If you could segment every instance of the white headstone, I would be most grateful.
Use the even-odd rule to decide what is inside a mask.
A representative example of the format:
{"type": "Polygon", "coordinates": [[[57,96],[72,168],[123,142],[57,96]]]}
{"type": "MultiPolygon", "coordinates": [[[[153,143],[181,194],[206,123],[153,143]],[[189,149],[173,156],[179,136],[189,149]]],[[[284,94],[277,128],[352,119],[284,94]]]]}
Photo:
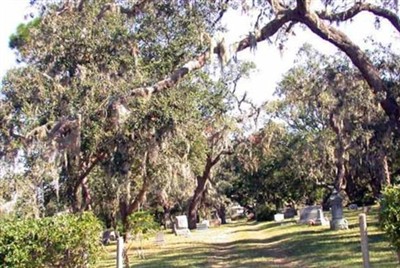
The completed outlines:
{"type": "Polygon", "coordinates": [[[278,213],[279,214],[275,214],[274,217],[275,222],[280,222],[284,220],[284,214],[278,213]]]}
{"type": "Polygon", "coordinates": [[[174,231],[176,235],[183,235],[187,237],[191,234],[189,229],[188,228],[188,221],[186,215],[179,215],[181,216],[176,216],[174,227],[174,231]]]}
{"type": "Polygon", "coordinates": [[[188,227],[188,222],[187,217],[186,215],[182,215],[180,216],[176,216],[176,224],[178,229],[187,229],[188,227]]]}

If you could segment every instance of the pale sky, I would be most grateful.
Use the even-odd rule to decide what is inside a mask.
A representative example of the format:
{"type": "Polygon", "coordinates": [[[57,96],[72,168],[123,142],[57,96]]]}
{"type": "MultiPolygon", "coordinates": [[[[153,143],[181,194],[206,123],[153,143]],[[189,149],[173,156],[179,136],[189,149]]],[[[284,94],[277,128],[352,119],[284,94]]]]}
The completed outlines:
{"type": "MultiPolygon", "coordinates": [[[[336,50],[333,46],[319,38],[309,31],[303,31],[298,28],[297,35],[290,38],[289,42],[285,43],[286,48],[283,54],[275,46],[265,42],[259,43],[256,53],[252,53],[248,50],[240,52],[238,55],[240,59],[247,59],[255,62],[258,70],[251,75],[250,79],[241,81],[239,88],[242,92],[247,91],[249,95],[255,102],[260,103],[266,99],[271,97],[276,85],[281,79],[283,74],[291,67],[296,54],[299,48],[305,42],[309,42],[315,47],[325,53],[335,54],[336,50]]],[[[8,43],[9,37],[15,30],[19,23],[24,22],[24,16],[29,14],[28,0],[0,0],[0,16],[1,20],[0,37],[0,78],[3,77],[7,70],[16,65],[14,52],[8,48],[8,43]]],[[[385,43],[399,43],[399,35],[390,24],[382,19],[382,27],[379,31],[373,27],[373,15],[364,15],[356,17],[354,21],[350,23],[343,23],[340,28],[356,43],[364,49],[369,45],[364,40],[368,35],[372,35],[375,40],[379,40],[385,43]]],[[[237,40],[241,37],[246,36],[251,28],[251,22],[241,15],[240,11],[229,11],[226,15],[223,21],[229,26],[230,32],[227,40],[237,40]]]]}
{"type": "Polygon", "coordinates": [[[29,0],[0,0],[0,64],[0,78],[3,77],[7,70],[15,66],[15,55],[13,51],[9,49],[8,45],[8,41],[11,34],[15,32],[16,28],[20,23],[24,22],[24,16],[29,13],[29,0]]]}

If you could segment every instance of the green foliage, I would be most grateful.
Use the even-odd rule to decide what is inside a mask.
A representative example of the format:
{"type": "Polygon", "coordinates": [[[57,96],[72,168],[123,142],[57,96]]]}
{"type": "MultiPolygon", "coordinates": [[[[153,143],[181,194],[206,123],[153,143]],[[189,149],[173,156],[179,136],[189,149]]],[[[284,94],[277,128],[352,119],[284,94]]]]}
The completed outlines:
{"type": "Polygon", "coordinates": [[[136,235],[140,235],[143,238],[147,239],[149,236],[160,228],[159,224],[156,222],[154,217],[150,212],[146,211],[141,211],[131,214],[128,218],[131,232],[136,235]]]}
{"type": "Polygon", "coordinates": [[[394,187],[389,187],[384,190],[383,194],[383,198],[381,203],[380,222],[381,227],[386,233],[392,245],[396,251],[400,251],[400,187],[396,186],[394,187]]]}
{"type": "Polygon", "coordinates": [[[19,24],[17,28],[16,33],[11,35],[9,41],[9,47],[13,49],[19,49],[21,48],[29,41],[31,28],[32,29],[34,29],[38,27],[41,21],[41,18],[36,18],[26,24],[19,24]]]}
{"type": "Polygon", "coordinates": [[[278,212],[274,209],[273,209],[271,205],[267,204],[265,205],[261,205],[257,206],[255,215],[257,221],[270,221],[274,220],[274,215],[278,212]]]}
{"type": "MultiPolygon", "coordinates": [[[[175,178],[190,180],[189,173],[200,173],[206,154],[206,141],[202,132],[206,116],[215,114],[213,105],[221,103],[221,98],[210,97],[210,81],[192,83],[199,77],[186,76],[175,89],[159,93],[156,98],[142,99],[131,95],[132,88],[153,84],[171,74],[175,69],[205,50],[208,45],[202,33],[214,31],[208,26],[214,21],[213,14],[218,16],[218,6],[210,1],[191,7],[180,1],[143,1],[147,3],[137,11],[132,1],[95,0],[79,11],[74,8],[68,9],[68,1],[52,1],[42,0],[43,8],[38,11],[40,18],[19,27],[11,42],[24,66],[9,72],[4,80],[0,94],[4,96],[0,101],[0,151],[23,152],[21,159],[29,177],[26,181],[35,185],[47,184],[49,191],[46,202],[53,202],[57,207],[72,206],[83,208],[84,200],[79,191],[79,178],[92,175],[93,171],[98,173],[91,183],[92,205],[97,213],[105,207],[112,213],[118,205],[117,198],[124,191],[131,191],[125,196],[135,196],[143,178],[144,170],[154,180],[175,178]],[[64,118],[81,123],[77,126],[62,128],[66,133],[48,136],[64,118]],[[123,12],[104,11],[106,6],[115,4],[125,10],[134,10],[139,13],[133,18],[123,12]],[[180,170],[177,164],[185,165],[185,171],[164,175],[158,171],[174,165],[170,170],[180,170]],[[69,138],[71,132],[79,133],[73,143],[69,138]],[[53,189],[52,180],[57,180],[60,189],[53,189]],[[93,164],[97,165],[89,174],[84,171],[93,164]],[[120,186],[132,181],[132,186],[120,186]],[[148,154],[151,161],[143,161],[148,154]],[[66,138],[61,142],[58,136],[66,138]]],[[[16,154],[8,161],[13,162],[16,154]]],[[[156,183],[164,186],[168,183],[156,183]]]]}
{"type": "Polygon", "coordinates": [[[6,267],[82,267],[86,264],[91,264],[97,262],[100,245],[100,235],[102,227],[96,217],[90,213],[84,213],[80,215],[65,215],[39,219],[14,220],[6,219],[0,221],[0,263],[6,267]]]}

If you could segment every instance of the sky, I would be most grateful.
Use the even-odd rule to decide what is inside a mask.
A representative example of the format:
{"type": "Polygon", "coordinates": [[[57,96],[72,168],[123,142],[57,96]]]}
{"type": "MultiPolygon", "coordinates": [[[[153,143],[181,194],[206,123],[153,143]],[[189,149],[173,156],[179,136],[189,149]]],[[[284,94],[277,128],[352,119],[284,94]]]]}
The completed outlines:
{"type": "MultiPolygon", "coordinates": [[[[319,38],[308,30],[305,31],[298,29],[296,36],[290,37],[283,52],[279,51],[275,45],[271,45],[266,42],[259,43],[255,53],[246,50],[239,53],[238,58],[250,60],[256,63],[257,69],[249,78],[241,81],[238,87],[241,93],[247,91],[249,96],[254,102],[259,104],[267,99],[271,99],[276,85],[281,79],[283,74],[292,66],[298,50],[305,42],[309,42],[316,48],[322,52],[332,54],[336,52],[336,48],[319,38]]],[[[17,25],[25,21],[24,17],[30,13],[29,5],[29,0],[0,0],[0,78],[3,77],[7,70],[16,66],[15,57],[15,53],[9,49],[8,44],[9,36],[15,32],[17,25]]],[[[373,25],[374,19],[373,15],[362,15],[357,17],[352,23],[343,23],[340,27],[353,41],[364,49],[368,48],[368,42],[364,42],[367,36],[372,35],[375,39],[388,43],[400,44],[399,39],[399,33],[394,30],[386,21],[382,21],[382,26],[380,30],[376,30],[373,25]]],[[[240,38],[246,36],[251,28],[251,21],[243,16],[240,12],[232,10],[226,13],[223,22],[227,25],[229,32],[226,39],[229,43],[236,41],[240,38]]]]}
{"type": "Polygon", "coordinates": [[[16,28],[20,23],[24,22],[24,16],[29,14],[29,10],[28,6],[29,2],[28,0],[0,0],[0,78],[3,77],[7,70],[15,66],[15,53],[9,49],[8,45],[8,41],[11,34],[15,32],[16,28]]]}

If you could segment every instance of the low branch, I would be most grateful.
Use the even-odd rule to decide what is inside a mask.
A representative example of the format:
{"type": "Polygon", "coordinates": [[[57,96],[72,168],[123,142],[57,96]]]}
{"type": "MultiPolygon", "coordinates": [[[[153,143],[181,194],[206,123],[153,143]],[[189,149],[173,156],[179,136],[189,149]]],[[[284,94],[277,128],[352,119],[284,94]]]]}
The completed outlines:
{"type": "Polygon", "coordinates": [[[362,12],[369,12],[375,15],[386,19],[396,28],[399,33],[400,31],[400,20],[396,13],[384,8],[370,4],[371,3],[365,3],[357,2],[352,7],[345,11],[331,14],[325,11],[319,12],[317,13],[319,17],[324,20],[327,20],[331,22],[339,22],[349,20],[357,15],[362,12]]]}

